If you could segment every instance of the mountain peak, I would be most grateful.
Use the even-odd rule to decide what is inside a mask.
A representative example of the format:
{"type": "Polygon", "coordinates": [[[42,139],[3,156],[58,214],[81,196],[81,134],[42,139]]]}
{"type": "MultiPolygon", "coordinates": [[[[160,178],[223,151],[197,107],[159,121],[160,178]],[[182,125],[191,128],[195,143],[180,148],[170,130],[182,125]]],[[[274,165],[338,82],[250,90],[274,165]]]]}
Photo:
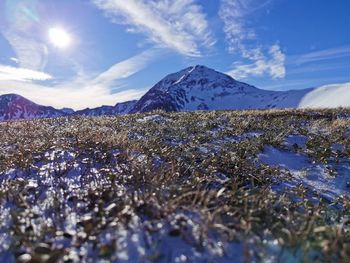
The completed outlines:
{"type": "Polygon", "coordinates": [[[215,71],[215,70],[204,65],[197,64],[197,65],[192,66],[185,68],[188,70],[192,72],[197,71],[215,71]]]}
{"type": "Polygon", "coordinates": [[[189,88],[193,87],[196,83],[203,87],[204,86],[209,83],[220,83],[221,86],[225,86],[229,83],[236,83],[236,81],[231,77],[225,74],[203,65],[197,65],[189,67],[174,73],[168,75],[156,84],[153,88],[165,91],[167,91],[170,89],[175,89],[181,86],[186,86],[189,88]]]}
{"type": "Polygon", "coordinates": [[[162,109],[168,111],[174,111],[191,110],[206,109],[212,107],[220,109],[229,109],[228,102],[224,105],[220,105],[219,101],[225,97],[227,101],[230,97],[248,93],[257,90],[255,87],[249,85],[235,80],[231,77],[223,73],[214,70],[203,65],[194,65],[167,76],[160,81],[137,102],[132,112],[140,112],[149,111],[155,109],[162,109]]]}
{"type": "Polygon", "coordinates": [[[229,77],[230,79],[231,77],[221,72],[219,72],[212,68],[208,67],[204,65],[199,65],[199,64],[187,68],[178,72],[179,73],[184,71],[187,72],[188,75],[196,75],[198,76],[203,75],[203,77],[212,75],[213,76],[225,76],[225,78],[229,77]]]}

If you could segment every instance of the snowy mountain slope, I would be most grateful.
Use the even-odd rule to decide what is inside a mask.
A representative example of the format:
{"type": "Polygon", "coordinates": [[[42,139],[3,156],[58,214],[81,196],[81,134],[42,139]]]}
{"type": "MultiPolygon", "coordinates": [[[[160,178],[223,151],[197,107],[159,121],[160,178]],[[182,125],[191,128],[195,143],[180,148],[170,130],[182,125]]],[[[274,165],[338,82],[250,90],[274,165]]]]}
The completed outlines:
{"type": "Polygon", "coordinates": [[[168,111],[216,110],[241,109],[258,109],[281,108],[292,108],[297,107],[304,96],[312,90],[310,89],[303,90],[279,91],[271,91],[259,89],[253,86],[235,80],[229,76],[204,66],[197,65],[197,66],[187,68],[176,73],[168,75],[145,94],[137,103],[131,112],[145,112],[157,109],[162,109],[168,111]]]}
{"type": "Polygon", "coordinates": [[[298,106],[300,108],[325,108],[346,107],[350,107],[350,83],[346,83],[342,84],[336,84],[323,86],[313,90],[306,95],[300,102],[298,106]]]}
{"type": "Polygon", "coordinates": [[[0,96],[0,120],[7,120],[26,119],[41,118],[52,117],[56,117],[65,115],[65,113],[52,107],[44,106],[39,105],[19,95],[13,94],[6,94],[0,96]]]}
{"type": "Polygon", "coordinates": [[[129,101],[121,103],[118,103],[114,106],[106,106],[106,105],[99,107],[91,109],[89,108],[75,112],[74,115],[94,116],[109,115],[113,115],[128,114],[135,105],[137,101],[133,100],[134,101],[129,101]]]}

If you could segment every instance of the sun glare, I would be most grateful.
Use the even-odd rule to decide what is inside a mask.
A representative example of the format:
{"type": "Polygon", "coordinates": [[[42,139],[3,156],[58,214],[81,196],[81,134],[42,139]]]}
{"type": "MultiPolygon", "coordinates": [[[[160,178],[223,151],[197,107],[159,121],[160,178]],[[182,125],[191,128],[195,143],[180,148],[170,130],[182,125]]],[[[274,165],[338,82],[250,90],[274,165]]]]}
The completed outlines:
{"type": "Polygon", "coordinates": [[[55,46],[59,48],[64,48],[68,47],[71,43],[71,37],[64,29],[56,27],[49,29],[49,36],[51,43],[55,46]]]}

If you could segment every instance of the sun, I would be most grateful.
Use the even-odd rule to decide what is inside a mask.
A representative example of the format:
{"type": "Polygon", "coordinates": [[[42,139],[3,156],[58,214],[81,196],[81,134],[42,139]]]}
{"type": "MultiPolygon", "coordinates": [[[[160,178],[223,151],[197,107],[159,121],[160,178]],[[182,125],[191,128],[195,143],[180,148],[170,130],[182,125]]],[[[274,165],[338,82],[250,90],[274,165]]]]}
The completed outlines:
{"type": "Polygon", "coordinates": [[[64,29],[57,27],[53,27],[49,29],[49,38],[52,44],[57,47],[60,48],[66,48],[70,46],[71,42],[71,37],[64,29]]]}

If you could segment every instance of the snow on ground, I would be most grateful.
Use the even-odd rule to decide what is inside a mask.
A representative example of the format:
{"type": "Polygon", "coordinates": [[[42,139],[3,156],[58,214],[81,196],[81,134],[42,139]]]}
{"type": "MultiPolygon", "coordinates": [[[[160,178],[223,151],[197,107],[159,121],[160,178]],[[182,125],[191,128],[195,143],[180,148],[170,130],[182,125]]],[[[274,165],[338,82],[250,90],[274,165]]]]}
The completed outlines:
{"type": "Polygon", "coordinates": [[[144,123],[149,122],[158,122],[167,121],[165,120],[167,119],[162,116],[155,114],[157,115],[149,115],[144,117],[140,119],[135,120],[138,122],[144,123]]]}
{"type": "MultiPolygon", "coordinates": [[[[147,259],[162,262],[212,262],[220,259],[220,262],[243,262],[240,251],[242,244],[234,242],[230,243],[220,242],[214,234],[213,239],[208,239],[204,247],[199,250],[201,217],[195,212],[179,212],[172,215],[165,222],[152,223],[134,214],[131,207],[126,207],[124,212],[130,216],[130,221],[127,227],[115,223],[115,229],[100,233],[98,237],[98,243],[103,246],[115,242],[117,249],[115,260],[119,262],[141,262],[147,259]]],[[[36,222],[28,222],[28,225],[38,226],[33,230],[39,232],[43,230],[40,226],[55,224],[52,220],[52,208],[54,200],[57,196],[57,187],[63,187],[75,197],[79,192],[85,179],[89,174],[93,174],[92,178],[99,178],[99,183],[93,180],[89,184],[89,188],[98,190],[104,180],[101,172],[105,169],[98,164],[92,164],[89,158],[77,157],[75,152],[58,149],[52,149],[44,154],[47,162],[40,161],[35,163],[32,170],[11,169],[1,174],[0,183],[11,183],[11,181],[20,181],[26,184],[26,190],[35,192],[41,188],[41,194],[45,200],[41,205],[33,204],[31,210],[39,216],[36,222]],[[68,170],[67,175],[59,179],[55,177],[58,173],[68,170]]],[[[87,238],[86,233],[81,231],[78,226],[88,224],[93,221],[94,213],[79,214],[68,208],[66,217],[62,223],[62,234],[58,234],[59,237],[52,241],[53,247],[57,248],[74,246],[79,238],[87,238]]],[[[12,206],[10,201],[4,206],[0,206],[0,262],[14,262],[12,253],[1,253],[7,251],[12,241],[8,228],[11,219],[8,206],[12,206]]],[[[85,261],[96,257],[95,249],[90,242],[84,242],[79,249],[72,250],[63,258],[74,262],[85,261]]],[[[142,164],[148,156],[137,152],[131,152],[131,158],[142,164]]],[[[69,196],[68,201],[72,207],[77,206],[82,210],[86,209],[85,202],[71,201],[69,196]]],[[[123,196],[127,187],[119,184],[113,191],[119,191],[118,196],[123,196]]],[[[107,213],[114,210],[117,205],[113,204],[106,204],[105,210],[107,213]]],[[[155,156],[154,161],[156,165],[161,165],[162,161],[159,157],[155,156]]],[[[218,179],[222,182],[228,181],[224,175],[218,175],[218,179]]],[[[112,156],[119,155],[119,150],[112,150],[112,156]]],[[[113,166],[119,170],[117,161],[113,166]]]]}
{"type": "Polygon", "coordinates": [[[348,159],[338,163],[332,163],[327,166],[320,164],[314,163],[305,155],[284,150],[278,149],[272,146],[266,146],[261,154],[259,154],[258,158],[261,163],[272,166],[276,166],[289,171],[293,178],[292,180],[285,178],[283,185],[295,186],[299,184],[302,184],[309,187],[313,191],[317,191],[324,197],[333,202],[337,196],[346,195],[350,197],[350,168],[348,159]],[[336,175],[330,175],[327,171],[330,167],[336,170],[336,175]]]}
{"type": "Polygon", "coordinates": [[[298,148],[305,149],[306,144],[308,140],[307,136],[299,135],[291,135],[287,136],[284,142],[284,146],[288,147],[289,149],[298,148]]]}
{"type": "Polygon", "coordinates": [[[260,161],[265,164],[275,166],[277,166],[294,171],[302,170],[308,167],[309,163],[309,162],[307,157],[300,154],[298,154],[286,151],[283,151],[271,146],[266,146],[263,151],[259,156],[260,161]]]}

